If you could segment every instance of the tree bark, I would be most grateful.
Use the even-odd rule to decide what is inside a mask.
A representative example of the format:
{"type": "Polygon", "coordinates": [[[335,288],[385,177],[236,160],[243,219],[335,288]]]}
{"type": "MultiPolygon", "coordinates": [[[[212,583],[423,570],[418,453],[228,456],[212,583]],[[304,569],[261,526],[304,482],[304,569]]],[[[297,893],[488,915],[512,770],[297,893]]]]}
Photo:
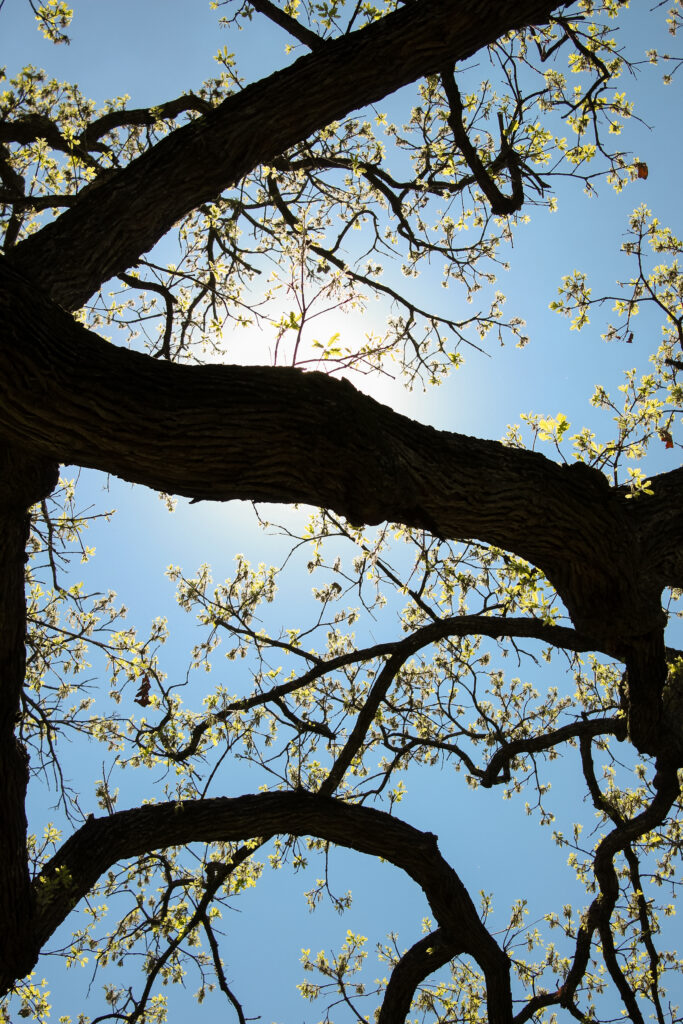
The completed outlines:
{"type": "Polygon", "coordinates": [[[668,510],[644,497],[631,500],[586,465],[559,466],[539,454],[424,426],[359,393],[347,382],[295,369],[220,365],[193,367],[171,364],[113,346],[85,329],[0,259],[0,311],[5,327],[0,343],[0,434],[45,458],[95,468],[154,488],[199,499],[303,502],[329,508],[357,523],[397,521],[444,538],[480,540],[514,552],[540,567],[561,595],[578,630],[595,638],[596,648],[622,649],[641,703],[654,702],[649,716],[639,718],[631,734],[641,751],[654,753],[659,749],[660,697],[666,676],[660,591],[680,562],[680,502],[672,498],[680,491],[681,475],[666,474],[662,485],[670,500],[668,510]],[[664,522],[673,552],[659,543],[664,522]]]}
{"type": "MultiPolygon", "coordinates": [[[[400,415],[341,380],[285,368],[225,366],[191,367],[173,365],[110,344],[88,331],[0,260],[0,310],[5,327],[0,343],[0,434],[45,458],[90,467],[178,495],[200,499],[306,503],[333,509],[353,522],[376,523],[386,519],[428,529],[437,537],[478,540],[510,550],[541,568],[561,596],[578,630],[595,638],[596,648],[623,650],[640,706],[651,705],[648,716],[639,715],[631,733],[641,752],[660,751],[660,694],[667,674],[660,595],[681,555],[657,547],[665,510],[655,501],[649,523],[647,497],[631,500],[586,465],[560,466],[536,453],[511,449],[500,443],[434,429],[400,415]]],[[[680,553],[680,502],[672,502],[667,537],[680,553]]],[[[680,489],[681,475],[666,474],[663,485],[670,500],[680,489]]]]}
{"type": "Polygon", "coordinates": [[[421,832],[388,813],[303,792],[288,792],[151,805],[90,820],[69,839],[45,868],[36,885],[37,904],[36,933],[42,946],[79,900],[89,891],[104,872],[115,863],[157,849],[197,842],[242,841],[265,834],[313,835],[370,856],[381,857],[407,873],[422,888],[447,943],[473,957],[485,972],[490,1024],[508,1024],[512,1019],[509,959],[486,929],[459,877],[441,855],[435,834],[421,832]]]}
{"type": "Polygon", "coordinates": [[[514,28],[547,21],[559,0],[517,0],[503,4],[493,0],[423,0],[418,4],[408,4],[357,32],[329,41],[292,65],[228,98],[212,112],[176,130],[122,170],[84,190],[75,205],[12,250],[12,262],[65,308],[78,309],[105,281],[134,265],[178,220],[204,202],[211,201],[255,167],[272,159],[316,130],[369,103],[376,102],[418,78],[466,58],[514,28]]]}
{"type": "Polygon", "coordinates": [[[540,454],[429,427],[416,422],[361,394],[348,382],[288,368],[217,365],[194,367],[170,364],[110,344],[83,328],[0,261],[0,309],[6,325],[0,345],[0,432],[50,458],[110,472],[131,481],[197,499],[302,502],[328,507],[360,524],[390,520],[428,529],[445,538],[475,538],[515,552],[547,571],[569,603],[576,627],[595,635],[595,618],[605,618],[605,609],[620,607],[621,623],[614,623],[615,636],[644,632],[660,623],[659,612],[643,617],[646,604],[658,598],[661,587],[655,565],[645,572],[639,556],[646,520],[632,514],[637,507],[599,473],[582,465],[558,466],[540,454]]]}
{"type": "Polygon", "coordinates": [[[109,865],[152,849],[194,841],[244,839],[270,832],[312,834],[394,862],[423,887],[446,941],[477,958],[487,977],[490,1021],[505,1024],[511,1020],[509,962],[481,923],[457,875],[442,860],[434,838],[379,812],[299,793],[148,807],[89,822],[68,841],[32,890],[28,873],[24,803],[28,773],[27,755],[14,736],[25,666],[24,549],[29,527],[28,508],[55,486],[58,461],[96,468],[151,487],[195,498],[299,502],[322,505],[360,523],[396,521],[453,539],[478,539],[514,552],[540,567],[559,591],[578,630],[602,649],[619,651],[629,668],[630,737],[643,752],[681,758],[662,718],[661,693],[666,675],[660,588],[683,583],[683,470],[653,479],[654,497],[629,500],[588,467],[561,467],[539,455],[421,425],[360,394],[349,383],[295,370],[232,366],[178,367],[112,346],[80,326],[58,305],[75,310],[110,277],[133,266],[180,218],[322,126],[426,74],[467,57],[511,28],[547,20],[557,0],[420,0],[347,37],[325,43],[296,63],[230,98],[210,113],[177,130],[126,168],[84,190],[70,209],[0,259],[0,518],[0,921],[0,991],[31,970],[42,944],[109,865]]]}
{"type": "Polygon", "coordinates": [[[30,883],[26,842],[27,828],[25,801],[28,778],[28,755],[15,735],[25,671],[25,603],[24,590],[25,548],[30,526],[27,508],[51,491],[56,482],[57,468],[54,463],[34,457],[14,447],[0,443],[0,922],[0,978],[14,979],[25,975],[34,964],[40,947],[33,929],[33,894],[30,883]]]}

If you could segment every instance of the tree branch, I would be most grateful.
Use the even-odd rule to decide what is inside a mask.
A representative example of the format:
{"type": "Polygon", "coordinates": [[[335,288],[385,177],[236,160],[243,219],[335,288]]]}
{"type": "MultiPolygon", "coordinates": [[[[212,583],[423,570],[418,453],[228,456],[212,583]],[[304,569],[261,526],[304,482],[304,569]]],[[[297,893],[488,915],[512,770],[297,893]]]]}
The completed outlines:
{"type": "Polygon", "coordinates": [[[37,942],[42,946],[78,901],[87,894],[104,872],[115,863],[156,849],[196,842],[220,842],[241,841],[266,834],[312,835],[365,854],[385,859],[407,873],[422,889],[447,941],[473,957],[484,971],[487,983],[489,1018],[490,1024],[509,1024],[512,1016],[508,958],[479,919],[478,913],[458,875],[442,857],[434,834],[421,832],[387,813],[299,791],[149,805],[100,818],[92,818],[60,848],[35,883],[38,909],[34,926],[37,942]]]}
{"type": "Polygon", "coordinates": [[[25,549],[30,529],[29,507],[50,492],[57,482],[57,465],[26,457],[20,449],[0,443],[0,678],[2,690],[0,705],[0,776],[2,791],[2,805],[0,811],[0,918],[3,922],[0,932],[0,977],[22,978],[30,969],[39,949],[31,928],[33,896],[30,887],[27,848],[27,825],[25,802],[29,773],[29,759],[26,751],[15,735],[26,665],[25,549]]]}
{"type": "Polygon", "coordinates": [[[304,502],[332,509],[358,524],[397,521],[449,538],[476,538],[515,552],[541,568],[562,595],[577,628],[611,650],[621,637],[661,627],[660,584],[638,557],[642,545],[631,524],[633,504],[611,489],[602,475],[584,465],[560,466],[539,454],[424,426],[359,393],[349,382],[289,368],[173,365],[109,344],[82,327],[0,260],[0,311],[5,325],[0,343],[0,433],[58,461],[99,469],[163,491],[202,499],[304,502]]]}
{"type": "Polygon", "coordinates": [[[527,737],[509,741],[502,745],[494,754],[480,778],[481,785],[488,788],[509,779],[509,763],[517,754],[542,752],[576,737],[587,738],[608,734],[612,734],[622,742],[627,738],[627,722],[622,718],[612,717],[608,718],[604,717],[575,722],[535,737],[527,737]]]}
{"type": "MultiPolygon", "coordinates": [[[[662,629],[663,557],[651,558],[665,513],[659,500],[628,500],[622,489],[611,489],[604,475],[584,464],[557,465],[538,453],[423,426],[360,393],[349,382],[290,368],[175,365],[111,345],[85,329],[0,258],[0,434],[46,458],[98,469],[163,491],[201,499],[303,502],[334,510],[355,523],[400,522],[444,538],[477,539],[514,552],[540,568],[561,596],[576,627],[598,650],[617,651],[627,666],[631,707],[629,734],[640,751],[657,754],[666,744],[671,758],[680,758],[679,742],[662,717],[661,697],[667,671],[662,629]]],[[[681,473],[653,479],[655,496],[662,485],[669,496],[681,493],[681,473]]]]}
{"type": "Polygon", "coordinates": [[[66,308],[77,309],[108,279],[130,268],[181,218],[203,202],[210,201],[258,165],[269,161],[314,131],[360,107],[376,101],[420,77],[467,57],[512,29],[548,19],[558,0],[518,0],[504,6],[492,0],[424,0],[419,4],[406,5],[358,31],[329,41],[288,67],[230,97],[211,112],[178,129],[94,189],[83,191],[81,201],[14,248],[12,261],[66,308]]]}
{"type": "MultiPolygon", "coordinates": [[[[492,638],[515,637],[534,638],[560,648],[580,652],[595,649],[592,640],[567,627],[549,626],[537,619],[520,617],[464,616],[446,617],[421,627],[400,641],[390,641],[351,651],[326,660],[299,651],[305,658],[316,662],[313,668],[296,678],[265,691],[232,701],[225,707],[193,727],[188,743],[178,752],[163,751],[165,755],[178,763],[196,754],[202,736],[216,723],[226,721],[231,715],[272,701],[282,709],[282,697],[310,685],[317,680],[347,666],[386,657],[397,667],[422,648],[447,637],[480,635],[492,638]]],[[[300,728],[327,734],[316,723],[297,719],[300,728]]],[[[158,730],[165,722],[165,718],[150,730],[158,730]]],[[[485,773],[497,773],[489,766],[485,773]]],[[[611,656],[615,652],[604,652],[611,656]]]]}
{"type": "MultiPolygon", "coordinates": [[[[679,784],[676,770],[669,767],[661,767],[654,779],[658,789],[650,804],[639,814],[630,819],[623,820],[599,842],[594,859],[594,871],[600,892],[583,916],[577,935],[574,957],[563,983],[553,992],[534,995],[514,1018],[514,1024],[524,1024],[543,1008],[552,1005],[561,1005],[577,1016],[574,1007],[576,991],[585,973],[588,963],[593,935],[598,930],[605,934],[618,896],[619,884],[613,862],[616,854],[627,849],[631,843],[662,824],[679,795],[679,784]]],[[[586,765],[585,752],[589,741],[585,740],[582,752],[585,769],[586,765]]],[[[587,784],[592,788],[590,777],[592,769],[588,769],[587,784]]]]}
{"type": "Polygon", "coordinates": [[[406,951],[394,967],[388,983],[377,1020],[377,1024],[393,1024],[407,1017],[417,987],[430,975],[463,951],[456,943],[446,941],[443,931],[439,928],[425,936],[406,951]]]}
{"type": "Polygon", "coordinates": [[[440,76],[450,108],[449,122],[455,142],[462,153],[473,175],[489,202],[493,213],[499,215],[508,215],[521,209],[524,201],[524,195],[519,158],[505,136],[501,128],[501,148],[499,165],[508,166],[512,185],[512,192],[510,196],[503,195],[491,175],[490,170],[485,167],[480,159],[476,149],[470,140],[463,122],[463,109],[460,94],[451,69],[443,69],[440,76]]]}
{"type": "Polygon", "coordinates": [[[188,93],[150,108],[135,108],[109,111],[90,123],[79,135],[67,139],[61,132],[57,123],[45,115],[36,113],[27,114],[21,117],[0,122],[0,143],[12,143],[26,145],[43,138],[52,149],[76,156],[80,159],[90,163],[89,152],[93,150],[99,152],[106,151],[107,147],[100,142],[102,136],[121,127],[150,127],[162,120],[173,120],[182,113],[191,111],[205,114],[212,109],[211,103],[192,93],[188,93]]]}
{"type": "Polygon", "coordinates": [[[276,24],[313,51],[324,45],[325,41],[316,33],[305,26],[269,0],[249,0],[249,5],[276,24]]]}

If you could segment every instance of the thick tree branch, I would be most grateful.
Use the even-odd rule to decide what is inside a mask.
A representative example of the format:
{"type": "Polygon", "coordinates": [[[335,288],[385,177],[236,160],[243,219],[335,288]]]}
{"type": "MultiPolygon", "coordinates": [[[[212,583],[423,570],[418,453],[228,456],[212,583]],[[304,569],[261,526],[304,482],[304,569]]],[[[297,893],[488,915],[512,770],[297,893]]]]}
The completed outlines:
{"type": "Polygon", "coordinates": [[[210,201],[261,163],[267,162],[314,131],[360,107],[379,100],[417,78],[464,59],[513,28],[545,21],[560,4],[555,0],[519,0],[503,5],[492,0],[424,0],[419,4],[409,4],[358,31],[329,41],[287,68],[229,98],[211,112],[178,129],[97,188],[84,191],[81,201],[16,247],[11,259],[66,308],[77,309],[108,279],[128,269],[164,235],[176,221],[203,202],[210,201]]]}
{"type": "MultiPolygon", "coordinates": [[[[618,651],[628,669],[632,714],[629,735],[642,752],[659,753],[665,741],[673,758],[681,756],[661,716],[661,694],[667,675],[661,602],[663,556],[653,561],[654,536],[648,509],[658,525],[667,514],[656,500],[628,500],[623,492],[610,488],[602,474],[581,463],[561,466],[535,453],[424,426],[359,393],[349,382],[290,368],[172,365],[107,343],[81,326],[12,269],[7,260],[0,260],[0,313],[5,327],[0,341],[0,435],[52,460],[94,468],[167,492],[203,499],[303,502],[332,509],[356,523],[401,522],[445,538],[482,540],[518,554],[542,569],[564,601],[577,629],[599,650],[618,651]]],[[[667,474],[662,483],[670,496],[680,488],[681,475],[667,474]]]]}
{"type": "Polygon", "coordinates": [[[347,382],[287,368],[171,365],[109,344],[79,325],[0,260],[0,312],[6,325],[0,343],[0,432],[51,458],[101,470],[168,492],[215,500],[242,499],[308,503],[333,509],[355,522],[399,521],[450,538],[477,538],[515,552],[543,569],[561,593],[579,630],[595,635],[594,623],[614,633],[610,646],[622,635],[641,635],[660,622],[659,590],[655,582],[648,593],[648,577],[639,561],[639,538],[629,523],[632,504],[610,489],[603,475],[584,466],[561,467],[536,453],[423,426],[358,392],[347,382]],[[609,609],[619,614],[611,623],[609,609]]]}
{"type": "Polygon", "coordinates": [[[458,875],[442,857],[434,834],[422,832],[384,812],[302,792],[274,793],[151,805],[99,818],[91,818],[58,852],[35,883],[38,909],[34,929],[41,947],[78,901],[89,892],[103,873],[116,862],[156,849],[196,842],[220,842],[241,841],[266,834],[312,835],[371,856],[382,857],[407,873],[423,890],[446,941],[474,958],[485,973],[490,1024],[509,1024],[512,1018],[508,958],[487,931],[458,875]]]}
{"type": "Polygon", "coordinates": [[[30,528],[29,507],[51,491],[57,480],[57,465],[25,455],[19,448],[0,443],[0,688],[0,867],[2,880],[0,886],[0,976],[5,971],[14,978],[23,977],[30,969],[39,949],[31,928],[33,898],[29,882],[27,846],[27,820],[24,806],[29,775],[29,759],[25,749],[14,734],[24,682],[26,617],[24,590],[25,584],[25,548],[30,528]]]}
{"type": "Polygon", "coordinates": [[[646,496],[646,500],[638,499],[634,501],[633,518],[643,524],[643,534],[647,537],[648,560],[657,567],[666,586],[683,588],[683,504],[680,497],[683,492],[683,467],[655,476],[653,487],[654,495],[646,496]]]}

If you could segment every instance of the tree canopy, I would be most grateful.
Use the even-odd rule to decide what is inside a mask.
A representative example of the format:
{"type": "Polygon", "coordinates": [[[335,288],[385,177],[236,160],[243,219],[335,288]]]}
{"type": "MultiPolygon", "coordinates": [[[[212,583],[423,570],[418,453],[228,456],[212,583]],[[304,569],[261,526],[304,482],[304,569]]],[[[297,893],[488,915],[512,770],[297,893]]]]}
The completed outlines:
{"type": "MultiPolygon", "coordinates": [[[[624,351],[624,378],[594,390],[592,406],[607,413],[609,437],[571,427],[566,415],[527,414],[498,441],[434,428],[382,403],[355,385],[392,375],[413,389],[457,386],[470,350],[489,351],[528,344],[525,322],[500,291],[518,232],[570,193],[593,228],[603,190],[636,189],[650,174],[646,156],[628,149],[628,125],[640,115],[628,92],[650,71],[674,89],[680,61],[635,34],[619,35],[629,5],[617,0],[416,0],[352,5],[340,0],[221,0],[212,4],[232,46],[242,26],[266,25],[282,34],[281,63],[246,82],[228,45],[217,52],[217,77],[142,108],[119,96],[102,106],[31,65],[7,75],[0,101],[0,466],[0,822],[0,1021],[50,1016],[40,957],[49,952],[51,972],[89,963],[96,980],[88,1003],[60,1021],[172,1020],[173,984],[192,978],[200,1003],[215,989],[241,1024],[260,1010],[243,1002],[220,945],[224,917],[271,867],[319,872],[305,899],[351,914],[351,895],[337,896],[326,872],[332,846],[391,863],[422,891],[430,909],[421,938],[392,935],[378,945],[380,980],[365,938],[349,929],[342,949],[303,954],[299,987],[312,1019],[520,1023],[566,1019],[680,1022],[680,960],[668,926],[680,884],[683,655],[665,635],[683,588],[683,473],[675,460],[680,447],[683,295],[679,239],[643,203],[634,210],[621,245],[631,269],[615,295],[596,294],[584,273],[568,268],[551,305],[579,331],[603,316],[602,340],[624,351]],[[87,593],[75,562],[90,560],[87,525],[110,510],[82,510],[76,479],[79,466],[155,489],[172,511],[176,500],[311,505],[304,517],[280,526],[293,554],[279,567],[236,556],[233,576],[215,585],[209,567],[167,569],[181,607],[200,628],[169,670],[166,619],[135,629],[112,592],[87,593]],[[532,927],[525,922],[523,899],[506,909],[468,888],[439,845],[439,807],[427,832],[400,815],[414,769],[447,772],[451,789],[498,790],[545,826],[529,858],[541,857],[545,839],[567,852],[571,885],[532,927]],[[560,757],[586,812],[568,835],[557,826],[547,776],[560,757]],[[312,602],[288,607],[277,590],[299,562],[311,576],[312,602]],[[257,329],[267,338],[269,365],[242,357],[238,339],[257,329]],[[101,748],[102,779],[77,777],[78,749],[101,748]],[[120,810],[116,786],[135,772],[140,801],[120,810]],[[46,788],[58,797],[49,823],[31,801],[46,788]],[[645,373],[631,368],[634,337],[651,361],[645,373]],[[333,329],[345,310],[355,315],[353,331],[333,329]],[[236,767],[250,792],[232,789],[236,767]]],[[[73,12],[60,0],[29,2],[42,33],[55,44],[68,42],[73,12]]],[[[681,7],[657,4],[645,23],[677,33],[681,7]]]]}

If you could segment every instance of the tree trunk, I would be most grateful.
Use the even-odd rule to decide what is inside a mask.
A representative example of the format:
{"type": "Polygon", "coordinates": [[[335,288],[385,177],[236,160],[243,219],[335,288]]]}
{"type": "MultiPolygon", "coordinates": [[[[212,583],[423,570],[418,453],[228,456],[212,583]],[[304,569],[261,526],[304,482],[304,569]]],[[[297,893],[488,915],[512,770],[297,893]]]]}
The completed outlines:
{"type": "Polygon", "coordinates": [[[36,459],[6,445],[0,445],[0,923],[0,989],[6,988],[14,979],[23,977],[33,966],[39,948],[34,930],[34,907],[27,860],[25,800],[28,781],[28,755],[15,735],[25,671],[25,605],[24,588],[25,548],[30,526],[28,507],[49,493],[57,480],[55,463],[36,459]]]}

